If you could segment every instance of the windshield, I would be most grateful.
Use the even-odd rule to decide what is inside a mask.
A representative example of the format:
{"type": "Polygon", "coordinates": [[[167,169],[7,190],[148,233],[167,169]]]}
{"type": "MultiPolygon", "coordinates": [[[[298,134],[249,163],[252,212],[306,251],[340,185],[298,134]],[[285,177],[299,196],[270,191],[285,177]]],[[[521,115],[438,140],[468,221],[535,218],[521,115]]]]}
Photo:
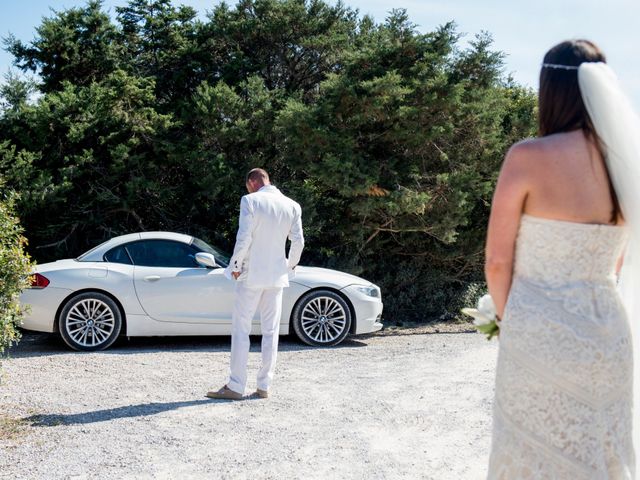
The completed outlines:
{"type": "Polygon", "coordinates": [[[212,254],[216,260],[217,263],[222,267],[227,267],[230,259],[230,255],[218,249],[199,239],[194,237],[191,244],[198,249],[203,252],[212,254]]]}

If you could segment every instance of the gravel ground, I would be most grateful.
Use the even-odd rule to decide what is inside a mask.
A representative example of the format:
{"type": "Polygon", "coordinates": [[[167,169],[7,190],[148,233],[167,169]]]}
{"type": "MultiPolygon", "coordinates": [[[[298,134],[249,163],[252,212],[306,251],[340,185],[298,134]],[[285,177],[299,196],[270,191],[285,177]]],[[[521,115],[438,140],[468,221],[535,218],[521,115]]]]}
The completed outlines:
{"type": "MultiPolygon", "coordinates": [[[[484,477],[490,441],[491,406],[497,342],[487,342],[482,335],[471,333],[427,333],[408,335],[406,331],[351,338],[334,349],[309,348],[285,337],[281,341],[279,362],[271,398],[232,402],[205,399],[206,390],[220,387],[226,379],[229,357],[229,338],[152,338],[125,340],[103,353],[70,353],[55,336],[26,333],[20,345],[12,349],[10,358],[3,363],[5,374],[0,390],[0,479],[74,479],[85,478],[124,479],[205,478],[228,479],[479,479],[484,477]]],[[[250,356],[250,389],[254,389],[259,356],[256,340],[250,356]]]]}

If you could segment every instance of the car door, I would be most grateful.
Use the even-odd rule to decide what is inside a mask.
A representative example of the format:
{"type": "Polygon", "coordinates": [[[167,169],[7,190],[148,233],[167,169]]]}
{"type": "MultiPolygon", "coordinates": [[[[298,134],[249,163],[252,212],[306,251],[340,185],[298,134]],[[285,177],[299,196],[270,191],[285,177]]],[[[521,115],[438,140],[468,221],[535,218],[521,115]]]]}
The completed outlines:
{"type": "Polygon", "coordinates": [[[224,277],[222,268],[211,269],[200,266],[195,260],[195,255],[199,250],[185,243],[171,240],[142,240],[127,244],[126,248],[134,263],[134,284],[136,293],[145,312],[153,319],[164,322],[230,324],[233,305],[234,283],[224,277]]]}

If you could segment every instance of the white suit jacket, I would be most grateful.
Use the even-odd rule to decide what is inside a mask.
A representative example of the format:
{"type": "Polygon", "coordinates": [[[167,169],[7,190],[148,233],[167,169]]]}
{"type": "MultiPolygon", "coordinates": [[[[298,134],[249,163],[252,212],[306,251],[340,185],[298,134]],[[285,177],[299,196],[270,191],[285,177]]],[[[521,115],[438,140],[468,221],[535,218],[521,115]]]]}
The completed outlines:
{"type": "Polygon", "coordinates": [[[299,263],[304,244],[304,240],[301,219],[301,208],[299,204],[283,194],[273,185],[266,185],[256,192],[243,196],[241,200],[239,226],[233,254],[225,273],[231,279],[231,272],[242,272],[237,281],[244,281],[246,286],[252,288],[264,288],[285,287],[289,286],[289,277],[293,275],[293,268],[299,263]],[[287,237],[292,241],[288,259],[285,252],[287,237]]]}

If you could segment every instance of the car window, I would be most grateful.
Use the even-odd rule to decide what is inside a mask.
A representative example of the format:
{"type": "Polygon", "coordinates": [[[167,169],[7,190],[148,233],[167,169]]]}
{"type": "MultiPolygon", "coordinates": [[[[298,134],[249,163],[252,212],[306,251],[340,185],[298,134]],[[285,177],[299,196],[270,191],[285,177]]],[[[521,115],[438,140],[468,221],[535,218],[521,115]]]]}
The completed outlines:
{"type": "Polygon", "coordinates": [[[118,263],[132,265],[131,259],[124,246],[120,245],[108,251],[104,256],[104,260],[108,262],[114,263],[118,263]]]}
{"type": "Polygon", "coordinates": [[[89,256],[96,250],[102,247],[104,244],[109,242],[111,240],[108,240],[92,248],[75,259],[78,261],[85,261],[85,258],[89,256]]]}
{"type": "Polygon", "coordinates": [[[197,251],[188,245],[183,243],[167,240],[147,240],[130,243],[126,245],[126,249],[133,261],[135,265],[157,267],[189,268],[200,267],[194,258],[197,251]]]}

